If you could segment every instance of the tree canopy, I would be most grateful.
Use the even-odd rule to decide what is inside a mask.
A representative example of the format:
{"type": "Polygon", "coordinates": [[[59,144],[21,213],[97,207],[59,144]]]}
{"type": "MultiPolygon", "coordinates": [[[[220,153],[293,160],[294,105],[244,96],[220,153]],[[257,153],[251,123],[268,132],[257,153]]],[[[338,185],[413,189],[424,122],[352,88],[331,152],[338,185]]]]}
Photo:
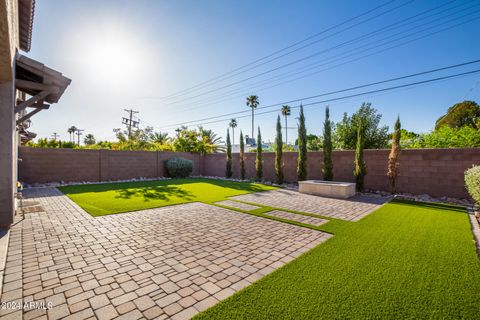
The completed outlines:
{"type": "Polygon", "coordinates": [[[336,124],[335,135],[335,147],[338,149],[355,149],[358,131],[359,123],[363,123],[363,129],[365,133],[364,149],[378,149],[387,147],[388,143],[388,126],[379,127],[382,115],[378,113],[377,109],[373,108],[370,103],[363,103],[357,112],[356,112],[349,117],[345,112],[342,121],[336,124]]]}
{"type": "Polygon", "coordinates": [[[463,101],[452,106],[448,109],[446,114],[441,117],[436,121],[435,130],[437,130],[445,126],[452,128],[459,128],[467,126],[471,127],[475,129],[480,129],[480,106],[476,102],[472,101],[463,101]]]}

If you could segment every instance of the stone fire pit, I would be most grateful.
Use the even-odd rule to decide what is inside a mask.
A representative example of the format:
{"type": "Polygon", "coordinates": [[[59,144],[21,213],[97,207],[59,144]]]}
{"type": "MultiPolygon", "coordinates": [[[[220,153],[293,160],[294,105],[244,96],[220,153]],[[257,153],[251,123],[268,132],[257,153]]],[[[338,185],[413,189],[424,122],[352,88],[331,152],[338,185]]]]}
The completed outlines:
{"type": "Polygon", "coordinates": [[[356,187],[355,183],[345,182],[339,182],[319,180],[307,180],[305,181],[299,181],[299,192],[302,193],[320,196],[339,198],[345,199],[353,196],[356,194],[355,187],[356,187]]]}

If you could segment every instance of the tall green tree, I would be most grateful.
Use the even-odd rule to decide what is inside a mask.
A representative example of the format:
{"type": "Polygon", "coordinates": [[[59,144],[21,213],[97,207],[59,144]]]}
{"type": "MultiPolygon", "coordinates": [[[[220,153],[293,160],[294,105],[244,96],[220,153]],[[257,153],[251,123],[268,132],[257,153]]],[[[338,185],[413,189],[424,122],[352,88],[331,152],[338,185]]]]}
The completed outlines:
{"type": "Polygon", "coordinates": [[[435,131],[442,127],[447,126],[451,128],[460,128],[466,126],[471,127],[475,129],[480,129],[480,106],[476,102],[472,101],[465,101],[458,103],[449,108],[446,114],[439,118],[436,122],[435,131]]]}
{"type": "Polygon", "coordinates": [[[357,133],[356,150],[355,155],[355,167],[354,174],[356,182],[356,187],[357,191],[363,191],[364,187],[364,180],[366,173],[366,166],[364,160],[364,155],[365,133],[365,127],[362,121],[358,122],[357,133]]]}
{"type": "Polygon", "coordinates": [[[323,134],[324,138],[323,147],[324,162],[323,163],[323,179],[327,181],[333,181],[333,168],[332,151],[333,147],[332,140],[332,134],[331,123],[329,113],[329,107],[327,106],[325,110],[325,118],[323,134]]]}
{"type": "Polygon", "coordinates": [[[283,155],[283,146],[281,124],[280,119],[280,115],[278,115],[277,120],[276,128],[275,147],[276,145],[275,152],[275,172],[278,184],[282,184],[284,180],[284,173],[283,168],[284,170],[283,155]]]}
{"type": "Polygon", "coordinates": [[[68,128],[67,132],[69,133],[70,137],[70,142],[75,142],[74,136],[76,131],[77,131],[77,128],[74,126],[70,126],[72,127],[68,128]]]}
{"type": "Polygon", "coordinates": [[[229,124],[229,127],[233,128],[232,129],[232,143],[234,146],[235,142],[235,129],[238,125],[238,124],[236,119],[231,119],[229,124]]]}
{"type": "Polygon", "coordinates": [[[300,111],[298,131],[298,152],[297,171],[297,175],[298,181],[302,181],[307,179],[307,163],[306,165],[307,157],[307,143],[306,139],[307,135],[306,131],[305,118],[302,105],[300,105],[300,111]]]}
{"type": "Polygon", "coordinates": [[[226,145],[227,146],[226,153],[226,178],[231,178],[233,174],[232,171],[232,146],[231,144],[229,131],[227,128],[226,145]]]}
{"type": "Polygon", "coordinates": [[[365,143],[364,147],[367,149],[377,149],[386,148],[388,144],[388,126],[379,126],[382,116],[376,109],[371,106],[371,103],[363,103],[359,109],[350,117],[345,113],[341,122],[337,123],[335,133],[334,132],[336,148],[343,149],[352,150],[356,148],[357,133],[359,124],[361,121],[363,123],[365,134],[365,143]]]}
{"type": "Polygon", "coordinates": [[[398,176],[399,172],[399,162],[398,160],[400,152],[401,129],[401,125],[399,116],[398,116],[394,126],[394,130],[392,138],[392,142],[391,149],[388,160],[388,166],[387,175],[389,179],[391,192],[393,195],[396,191],[396,180],[398,176]]]}
{"type": "Polygon", "coordinates": [[[96,142],[96,140],[93,134],[87,134],[84,139],[84,144],[88,146],[94,145],[96,142]]]}
{"type": "Polygon", "coordinates": [[[258,127],[257,145],[256,152],[256,163],[255,161],[256,169],[256,177],[258,181],[261,181],[263,176],[263,162],[262,155],[263,151],[262,146],[262,140],[261,136],[260,127],[258,127]]]}
{"type": "Polygon", "coordinates": [[[257,95],[251,95],[246,98],[246,105],[251,108],[252,114],[252,134],[251,136],[253,139],[254,135],[254,110],[258,107],[259,103],[259,99],[257,95]]]}
{"type": "Polygon", "coordinates": [[[285,138],[286,136],[285,144],[288,145],[288,130],[287,119],[291,114],[291,109],[289,105],[283,105],[281,109],[281,112],[284,117],[285,121],[285,138]]]}
{"type": "Polygon", "coordinates": [[[240,133],[240,152],[239,156],[240,166],[240,176],[241,180],[244,180],[246,171],[245,170],[245,156],[244,143],[244,139],[242,131],[240,133]]]}

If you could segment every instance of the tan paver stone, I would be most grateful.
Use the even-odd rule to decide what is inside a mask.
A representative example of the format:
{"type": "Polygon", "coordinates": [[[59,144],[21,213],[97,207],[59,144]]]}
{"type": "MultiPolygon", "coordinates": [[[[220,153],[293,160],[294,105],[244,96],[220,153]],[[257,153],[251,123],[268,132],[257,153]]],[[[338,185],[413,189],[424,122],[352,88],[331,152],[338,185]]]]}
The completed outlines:
{"type": "Polygon", "coordinates": [[[109,320],[114,318],[119,315],[115,308],[111,305],[107,305],[95,311],[95,313],[96,317],[100,320],[109,320]]]}
{"type": "Polygon", "coordinates": [[[70,313],[69,309],[67,305],[68,304],[60,304],[62,305],[52,303],[53,306],[55,306],[54,308],[47,310],[48,318],[54,320],[62,318],[68,316],[70,313]]]}
{"type": "Polygon", "coordinates": [[[120,314],[124,314],[129,312],[135,309],[136,309],[136,305],[133,302],[129,301],[128,301],[116,307],[117,312],[120,314]]]}
{"type": "Polygon", "coordinates": [[[94,310],[98,309],[110,303],[110,301],[106,295],[104,294],[100,294],[102,295],[98,295],[89,299],[90,304],[94,310]]]}

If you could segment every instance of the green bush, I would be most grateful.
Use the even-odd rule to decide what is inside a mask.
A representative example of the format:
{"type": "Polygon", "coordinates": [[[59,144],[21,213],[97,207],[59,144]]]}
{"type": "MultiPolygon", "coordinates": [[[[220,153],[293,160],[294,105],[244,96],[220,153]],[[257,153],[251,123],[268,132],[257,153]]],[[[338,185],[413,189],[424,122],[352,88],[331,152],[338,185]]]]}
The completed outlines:
{"type": "Polygon", "coordinates": [[[190,176],[193,170],[193,161],[183,158],[171,158],[171,159],[165,161],[165,166],[167,170],[169,177],[176,178],[184,178],[190,176]]]}
{"type": "Polygon", "coordinates": [[[473,167],[465,171],[465,182],[467,190],[470,195],[477,204],[480,204],[480,166],[473,166],[473,167]]]}

